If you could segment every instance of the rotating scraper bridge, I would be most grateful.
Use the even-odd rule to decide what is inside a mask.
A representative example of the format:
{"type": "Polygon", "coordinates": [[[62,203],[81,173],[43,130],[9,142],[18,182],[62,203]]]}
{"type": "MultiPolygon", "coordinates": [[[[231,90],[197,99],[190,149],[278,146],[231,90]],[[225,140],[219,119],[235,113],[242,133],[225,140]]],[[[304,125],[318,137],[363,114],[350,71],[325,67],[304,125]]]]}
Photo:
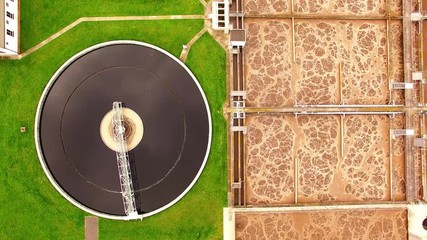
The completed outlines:
{"type": "Polygon", "coordinates": [[[112,121],[114,139],[117,145],[116,155],[117,161],[120,184],[122,195],[124,208],[126,215],[132,218],[138,218],[138,213],[137,211],[131,172],[130,162],[126,140],[124,120],[122,110],[123,103],[119,102],[113,102],[113,109],[114,113],[112,121]]]}

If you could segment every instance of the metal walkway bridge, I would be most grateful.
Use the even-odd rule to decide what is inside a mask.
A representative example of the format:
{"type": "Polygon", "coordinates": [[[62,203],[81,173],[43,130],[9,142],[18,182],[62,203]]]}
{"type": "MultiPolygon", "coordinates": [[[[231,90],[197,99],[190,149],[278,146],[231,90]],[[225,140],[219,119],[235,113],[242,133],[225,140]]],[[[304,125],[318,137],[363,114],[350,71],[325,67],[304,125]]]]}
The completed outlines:
{"type": "Polygon", "coordinates": [[[114,139],[117,145],[116,153],[118,168],[121,190],[123,201],[124,209],[127,216],[131,219],[136,219],[141,217],[138,214],[136,206],[133,186],[132,181],[131,170],[129,161],[129,157],[127,149],[124,122],[123,113],[122,109],[124,105],[120,102],[113,102],[113,109],[114,113],[112,121],[114,139]]]}

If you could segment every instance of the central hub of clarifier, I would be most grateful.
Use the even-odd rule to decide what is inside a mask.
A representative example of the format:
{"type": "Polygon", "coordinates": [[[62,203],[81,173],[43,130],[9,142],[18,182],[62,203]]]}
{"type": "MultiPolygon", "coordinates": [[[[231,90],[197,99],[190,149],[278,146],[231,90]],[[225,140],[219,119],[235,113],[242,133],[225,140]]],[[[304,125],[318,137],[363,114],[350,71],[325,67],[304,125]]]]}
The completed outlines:
{"type": "MultiPolygon", "coordinates": [[[[143,124],[142,120],[136,112],[131,109],[123,107],[122,111],[124,123],[124,128],[127,148],[128,152],[135,148],[141,141],[143,137],[144,130],[143,128],[143,124]]],[[[101,122],[100,127],[100,135],[102,140],[107,147],[114,151],[118,151],[118,145],[114,139],[114,131],[112,122],[114,113],[113,109],[104,116],[101,122]]]]}

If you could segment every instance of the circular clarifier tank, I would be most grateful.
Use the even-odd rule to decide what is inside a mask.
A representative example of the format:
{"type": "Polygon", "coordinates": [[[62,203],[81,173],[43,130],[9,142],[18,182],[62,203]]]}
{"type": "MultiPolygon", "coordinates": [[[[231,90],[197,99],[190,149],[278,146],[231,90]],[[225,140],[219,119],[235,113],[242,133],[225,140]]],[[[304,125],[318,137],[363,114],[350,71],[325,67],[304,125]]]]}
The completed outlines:
{"type": "Polygon", "coordinates": [[[146,217],[159,212],[171,206],[186,194],[196,182],[206,163],[210,148],[212,127],[210,113],[207,101],[202,89],[197,80],[188,68],[174,56],[159,48],[146,43],[131,41],[114,41],[100,44],[80,52],[65,63],[53,76],[42,94],[36,114],[35,131],[36,146],[41,164],[50,181],[65,198],[78,207],[97,216],[114,219],[129,219],[124,210],[116,155],[117,145],[114,139],[114,129],[112,125],[113,112],[112,108],[113,102],[123,102],[123,131],[127,147],[136,207],[140,217],[146,217]]]}

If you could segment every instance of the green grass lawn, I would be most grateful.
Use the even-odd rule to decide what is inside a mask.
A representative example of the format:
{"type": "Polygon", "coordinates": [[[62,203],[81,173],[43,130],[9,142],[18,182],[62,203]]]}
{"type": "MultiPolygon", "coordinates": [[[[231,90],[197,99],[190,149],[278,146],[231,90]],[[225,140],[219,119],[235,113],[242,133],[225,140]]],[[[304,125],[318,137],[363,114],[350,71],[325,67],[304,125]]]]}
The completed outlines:
{"type": "MultiPolygon", "coordinates": [[[[65,61],[76,53],[92,45],[109,40],[127,39],[144,41],[158,46],[178,57],[182,49],[182,45],[186,43],[203,28],[203,20],[164,20],[160,21],[138,21],[83,23],[32,54],[20,60],[0,60],[0,108],[2,112],[0,116],[0,201],[2,205],[0,209],[0,239],[84,239],[84,217],[86,213],[80,210],[64,199],[52,186],[45,175],[38,160],[34,145],[33,127],[36,108],[41,93],[52,75],[65,61]],[[27,126],[27,133],[23,134],[19,132],[19,126],[27,126]]],[[[226,204],[226,122],[222,115],[222,106],[225,100],[225,52],[210,35],[206,34],[192,46],[187,60],[187,64],[199,80],[207,96],[211,108],[213,124],[213,139],[210,156],[205,169],[199,180],[188,194],[174,206],[159,214],[140,221],[125,222],[100,219],[100,239],[222,239],[222,209],[226,204]]]]}
{"type": "Polygon", "coordinates": [[[135,16],[158,15],[167,15],[204,14],[204,9],[199,0],[128,0],[124,1],[114,0],[73,0],[69,1],[59,0],[26,0],[20,2],[21,46],[21,52],[24,52],[74,21],[81,17],[104,16],[135,16]]]}

